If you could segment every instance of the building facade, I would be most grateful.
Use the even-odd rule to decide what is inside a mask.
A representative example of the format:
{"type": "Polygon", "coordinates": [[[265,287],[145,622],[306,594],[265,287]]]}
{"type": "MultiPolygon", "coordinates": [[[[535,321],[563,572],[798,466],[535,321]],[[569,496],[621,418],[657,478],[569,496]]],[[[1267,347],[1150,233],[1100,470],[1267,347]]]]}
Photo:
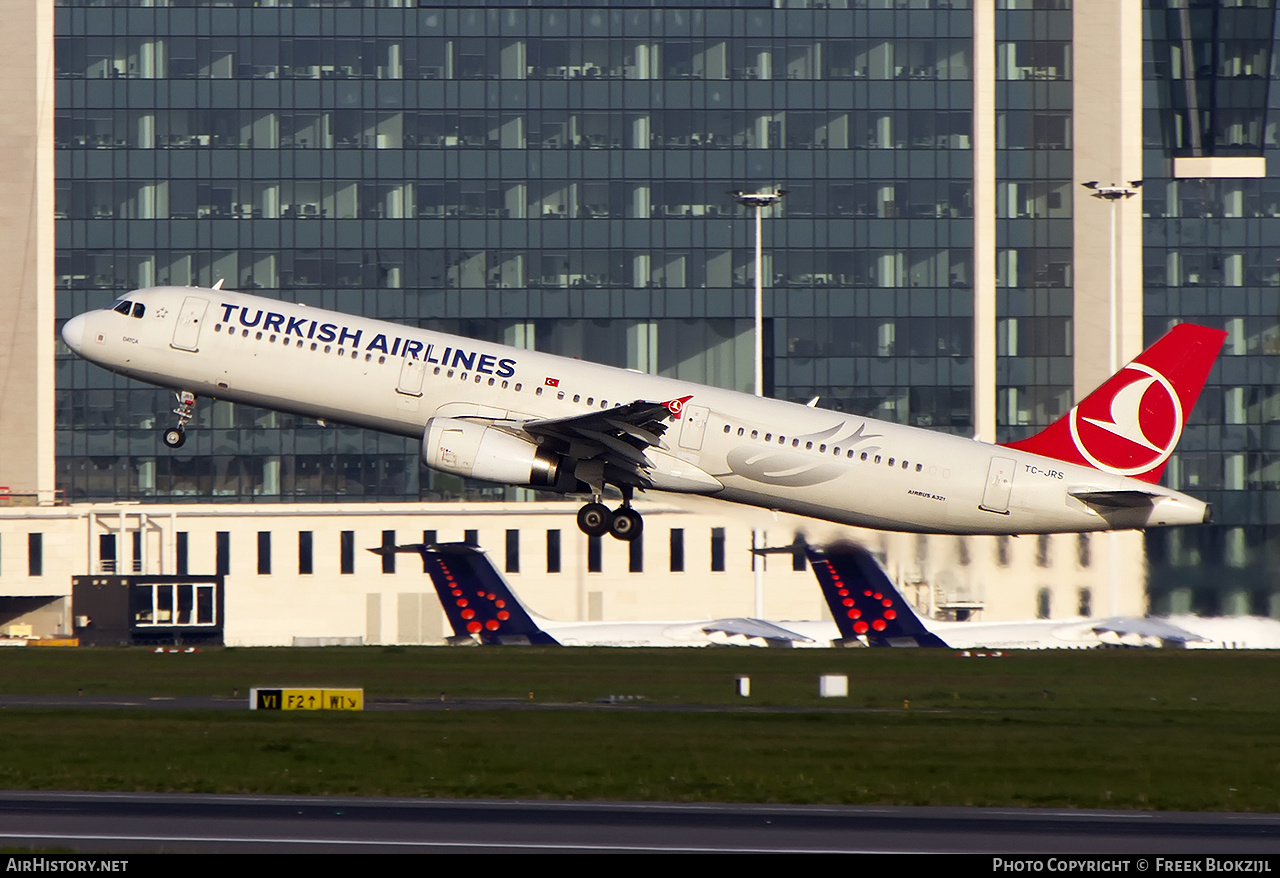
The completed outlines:
{"type": "MultiPolygon", "coordinates": [[[[587,4],[422,4],[409,0],[58,0],[53,11],[54,201],[57,321],[147,284],[215,284],[748,391],[752,372],[753,225],[727,192],[782,187],[789,193],[765,221],[765,389],[770,395],[1005,442],[1044,427],[1175,319],[1194,319],[1231,329],[1233,342],[1169,469],[1175,488],[1214,496],[1220,527],[1147,536],[1157,608],[1270,609],[1266,333],[1280,311],[1265,283],[1267,106],[1274,3],[1081,0],[864,0],[587,4]],[[1143,197],[1110,204],[1089,197],[1078,183],[1142,181],[1143,197]],[[1258,274],[1190,270],[1221,258],[1230,243],[1258,274]]],[[[110,375],[61,351],[57,357],[56,445],[41,451],[49,473],[15,487],[62,491],[72,503],[298,503],[515,500],[523,493],[422,471],[416,443],[218,402],[204,405],[181,454],[160,445],[170,395],[110,375]]],[[[1077,556],[1124,555],[1123,584],[1092,560],[1100,610],[1133,603],[1117,593],[1141,588],[1144,541],[1123,536],[1077,556]]],[[[1070,615],[1080,602],[1069,595],[1052,599],[1049,614],[1070,615]]],[[[37,314],[25,324],[35,339],[57,329],[37,314]]],[[[977,555],[999,557],[999,546],[983,540],[977,555]]]]}
{"type": "Polygon", "coordinates": [[[1144,44],[1143,213],[1144,335],[1154,339],[1174,321],[1192,320],[1222,327],[1230,333],[1222,357],[1166,476],[1167,483],[1213,502],[1216,521],[1208,527],[1149,534],[1152,606],[1163,611],[1212,610],[1227,613],[1277,614],[1277,572],[1280,568],[1280,372],[1280,248],[1280,181],[1276,180],[1278,103],[1274,2],[1259,2],[1150,3],[1144,44]]]}
{"type": "MultiPolygon", "coordinates": [[[[633,543],[584,536],[575,525],[576,504],[562,502],[233,504],[102,503],[0,508],[0,639],[18,629],[38,638],[76,632],[93,640],[103,623],[92,616],[94,602],[72,600],[76,580],[102,591],[141,583],[140,599],[130,600],[129,621],[138,637],[162,636],[175,625],[185,626],[190,640],[205,626],[233,646],[439,644],[451,633],[419,556],[381,551],[424,541],[467,542],[482,547],[530,609],[552,619],[578,621],[696,620],[741,617],[793,620],[831,619],[813,575],[802,558],[780,553],[753,563],[751,521],[726,516],[720,507],[695,508],[641,501],[647,530],[633,543]],[[763,589],[753,589],[753,564],[764,564],[763,589]]],[[[1096,572],[1106,569],[1105,541],[1096,535],[944,540],[913,535],[860,532],[854,536],[877,554],[908,597],[929,614],[992,621],[1105,614],[1108,600],[1096,572]]],[[[765,541],[773,547],[790,543],[799,529],[817,541],[850,536],[849,529],[816,530],[813,523],[784,516],[766,526],[765,541]]],[[[1140,614],[1142,592],[1130,588],[1120,609],[1140,614]]],[[[1123,571],[1129,582],[1141,572],[1131,561],[1123,571]]]]}
{"type": "MultiPolygon", "coordinates": [[[[972,11],[966,8],[801,9],[675,4],[662,8],[264,6],[216,3],[163,6],[68,4],[57,9],[59,299],[63,318],[140,285],[213,283],[742,390],[751,386],[753,257],[750,221],[728,191],[785,186],[789,195],[767,226],[767,393],[939,428],[970,432],[973,328],[972,11]]],[[[170,409],[166,394],[120,381],[84,363],[69,361],[59,399],[58,483],[73,500],[215,497],[282,501],[464,497],[496,490],[418,471],[416,444],[215,403],[206,407],[187,453],[178,458],[160,447],[155,421],[170,409]]],[[[1034,146],[1029,125],[1017,148],[1034,146]]]]}

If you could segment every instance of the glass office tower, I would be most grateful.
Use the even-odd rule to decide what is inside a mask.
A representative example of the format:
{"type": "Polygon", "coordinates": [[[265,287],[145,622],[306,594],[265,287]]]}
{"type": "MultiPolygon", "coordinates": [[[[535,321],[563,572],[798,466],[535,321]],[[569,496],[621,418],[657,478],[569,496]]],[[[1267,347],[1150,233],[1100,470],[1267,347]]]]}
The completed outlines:
{"type": "MultiPolygon", "coordinates": [[[[1276,266],[1280,188],[1263,174],[1177,161],[1269,156],[1274,147],[1273,0],[1151,0],[1112,37],[1144,45],[1138,109],[1106,129],[1080,119],[1096,109],[1079,91],[1093,64],[1078,65],[1114,3],[1090,0],[776,0],[772,2],[454,3],[377,0],[58,0],[56,14],[58,312],[60,320],[140,285],[226,282],[225,286],[743,390],[752,389],[753,224],[728,191],[785,188],[789,194],[765,219],[766,393],[963,435],[988,430],[974,387],[995,387],[992,439],[1017,440],[1050,422],[1099,381],[1096,352],[1083,352],[1107,277],[1078,278],[1105,261],[1107,241],[1081,237],[1087,201],[1077,183],[1102,177],[1086,148],[1142,130],[1142,245],[1117,243],[1122,264],[1145,262],[1145,292],[1131,295],[1148,343],[1179,318],[1225,326],[1233,335],[1165,480],[1215,503],[1217,526],[1147,537],[1156,609],[1269,609],[1277,516],[1274,358],[1280,337],[1276,266]],[[992,287],[991,339],[975,346],[975,307],[992,287]],[[974,105],[989,80],[992,104],[974,105]]],[[[65,356],[57,361],[58,485],[73,500],[309,501],[509,496],[511,491],[420,471],[417,443],[222,403],[205,403],[181,453],[159,444],[171,399],[65,356]]]]}
{"type": "Polygon", "coordinates": [[[1280,294],[1280,181],[1264,173],[1279,157],[1277,104],[1274,0],[1199,3],[1186,0],[1149,0],[1146,13],[1144,155],[1144,335],[1152,341],[1176,321],[1187,320],[1223,327],[1229,334],[1223,354],[1168,470],[1165,483],[1213,502],[1216,522],[1210,527],[1153,532],[1148,537],[1152,605],[1156,610],[1272,614],[1279,612],[1276,577],[1280,564],[1280,294]],[[1187,162],[1215,163],[1226,172],[1206,178],[1183,170],[1187,162]]]}
{"type": "MultiPolygon", "coordinates": [[[[154,284],[213,284],[550,351],[746,391],[751,390],[753,257],[750,219],[728,194],[731,189],[786,188],[787,198],[765,225],[767,393],[943,430],[970,431],[972,321],[971,12],[965,3],[865,3],[849,9],[669,3],[657,8],[474,7],[203,2],[156,6],[121,2],[63,3],[57,11],[59,316],[103,305],[126,289],[154,284]]],[[[498,491],[419,471],[416,443],[220,403],[207,404],[180,455],[161,447],[158,427],[169,423],[167,396],[69,358],[59,364],[59,483],[73,499],[307,500],[459,496],[498,491]]],[[[1009,47],[1008,78],[1065,79],[1066,63],[1032,47],[1009,47]]],[[[1010,113],[1010,155],[1052,135],[1029,116],[1010,113]]],[[[1020,164],[1019,212],[1051,196],[1020,164]]],[[[1023,254],[1008,282],[1040,283],[1035,254],[1023,254]]],[[[1009,21],[1042,13],[1008,11],[1009,21]]]]}

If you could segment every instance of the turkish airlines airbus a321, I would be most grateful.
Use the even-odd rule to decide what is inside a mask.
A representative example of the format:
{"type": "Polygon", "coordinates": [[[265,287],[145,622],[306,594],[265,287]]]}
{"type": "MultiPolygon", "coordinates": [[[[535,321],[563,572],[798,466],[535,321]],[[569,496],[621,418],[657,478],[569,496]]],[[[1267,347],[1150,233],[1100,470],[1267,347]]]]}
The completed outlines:
{"type": "Polygon", "coordinates": [[[630,505],[636,489],[715,496],[733,502],[876,529],[949,534],[1016,534],[1076,532],[1202,523],[1210,517],[1206,503],[1157,484],[1224,340],[1224,331],[1180,324],[1044,431],[1026,440],[1002,446],[902,425],[217,289],[158,287],[130,292],[107,308],[75,316],[62,329],[69,348],[105,369],[177,392],[176,424],[163,432],[166,445],[181,446],[198,396],[218,398],[420,439],[423,462],[434,469],[466,477],[593,497],[578,513],[578,525],[587,534],[635,539],[643,519],[630,505]],[[620,490],[623,504],[612,511],[600,502],[607,485],[620,490]]]}

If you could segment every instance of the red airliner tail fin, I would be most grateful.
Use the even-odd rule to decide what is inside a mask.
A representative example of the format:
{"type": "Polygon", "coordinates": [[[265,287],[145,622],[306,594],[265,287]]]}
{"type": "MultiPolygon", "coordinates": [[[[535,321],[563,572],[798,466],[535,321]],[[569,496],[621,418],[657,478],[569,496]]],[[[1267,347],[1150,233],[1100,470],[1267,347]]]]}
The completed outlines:
{"type": "Polygon", "coordinates": [[[1228,333],[1194,324],[1179,324],[1049,427],[1027,439],[1011,443],[1007,447],[1152,483],[1157,482],[1183,431],[1187,419],[1198,398],[1228,333]]]}

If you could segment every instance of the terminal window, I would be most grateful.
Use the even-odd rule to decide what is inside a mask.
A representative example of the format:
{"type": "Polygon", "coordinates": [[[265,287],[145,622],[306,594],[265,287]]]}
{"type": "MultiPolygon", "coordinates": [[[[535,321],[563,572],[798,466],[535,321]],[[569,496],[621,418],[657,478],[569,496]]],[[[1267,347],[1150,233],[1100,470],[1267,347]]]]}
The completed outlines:
{"type": "Polygon", "coordinates": [[[165,626],[212,626],[217,624],[216,616],[215,585],[211,583],[150,583],[133,585],[130,590],[130,608],[134,626],[142,627],[165,626]]]}
{"type": "Polygon", "coordinates": [[[633,573],[639,573],[643,572],[643,534],[634,539],[628,544],[629,556],[629,571],[633,573]]]}
{"type": "Polygon", "coordinates": [[[588,572],[598,573],[602,571],[602,541],[600,536],[588,536],[588,572]]]}
{"type": "Polygon", "coordinates": [[[216,571],[218,575],[229,575],[230,571],[230,532],[217,532],[216,537],[216,571]]]}
{"type": "Polygon", "coordinates": [[[520,533],[518,529],[508,529],[506,532],[506,545],[505,572],[512,573],[518,573],[520,568],[519,561],[519,539],[520,533]]]}
{"type": "Polygon", "coordinates": [[[548,529],[546,537],[546,568],[548,573],[561,573],[561,532],[557,529],[548,529]]]}
{"type": "Polygon", "coordinates": [[[395,530],[384,530],[382,533],[382,542],[381,546],[383,550],[381,557],[382,565],[382,573],[387,574],[394,574],[396,569],[394,548],[395,548],[395,530]]]}
{"type": "Polygon", "coordinates": [[[711,532],[711,570],[714,572],[723,572],[725,569],[725,528],[713,528],[711,532]]]}
{"type": "Polygon", "coordinates": [[[340,537],[340,574],[354,574],[354,548],[355,538],[354,531],[342,531],[340,537]]]}
{"type": "Polygon", "coordinates": [[[261,531],[258,534],[258,548],[257,569],[258,575],[270,575],[271,571],[271,532],[261,531]]]}
{"type": "Polygon", "coordinates": [[[299,535],[298,550],[298,571],[300,575],[309,575],[313,573],[313,533],[309,531],[300,531],[299,535]]]}
{"type": "Polygon", "coordinates": [[[29,576],[36,577],[43,575],[43,535],[40,533],[30,533],[28,539],[29,546],[28,571],[29,576]]]}

